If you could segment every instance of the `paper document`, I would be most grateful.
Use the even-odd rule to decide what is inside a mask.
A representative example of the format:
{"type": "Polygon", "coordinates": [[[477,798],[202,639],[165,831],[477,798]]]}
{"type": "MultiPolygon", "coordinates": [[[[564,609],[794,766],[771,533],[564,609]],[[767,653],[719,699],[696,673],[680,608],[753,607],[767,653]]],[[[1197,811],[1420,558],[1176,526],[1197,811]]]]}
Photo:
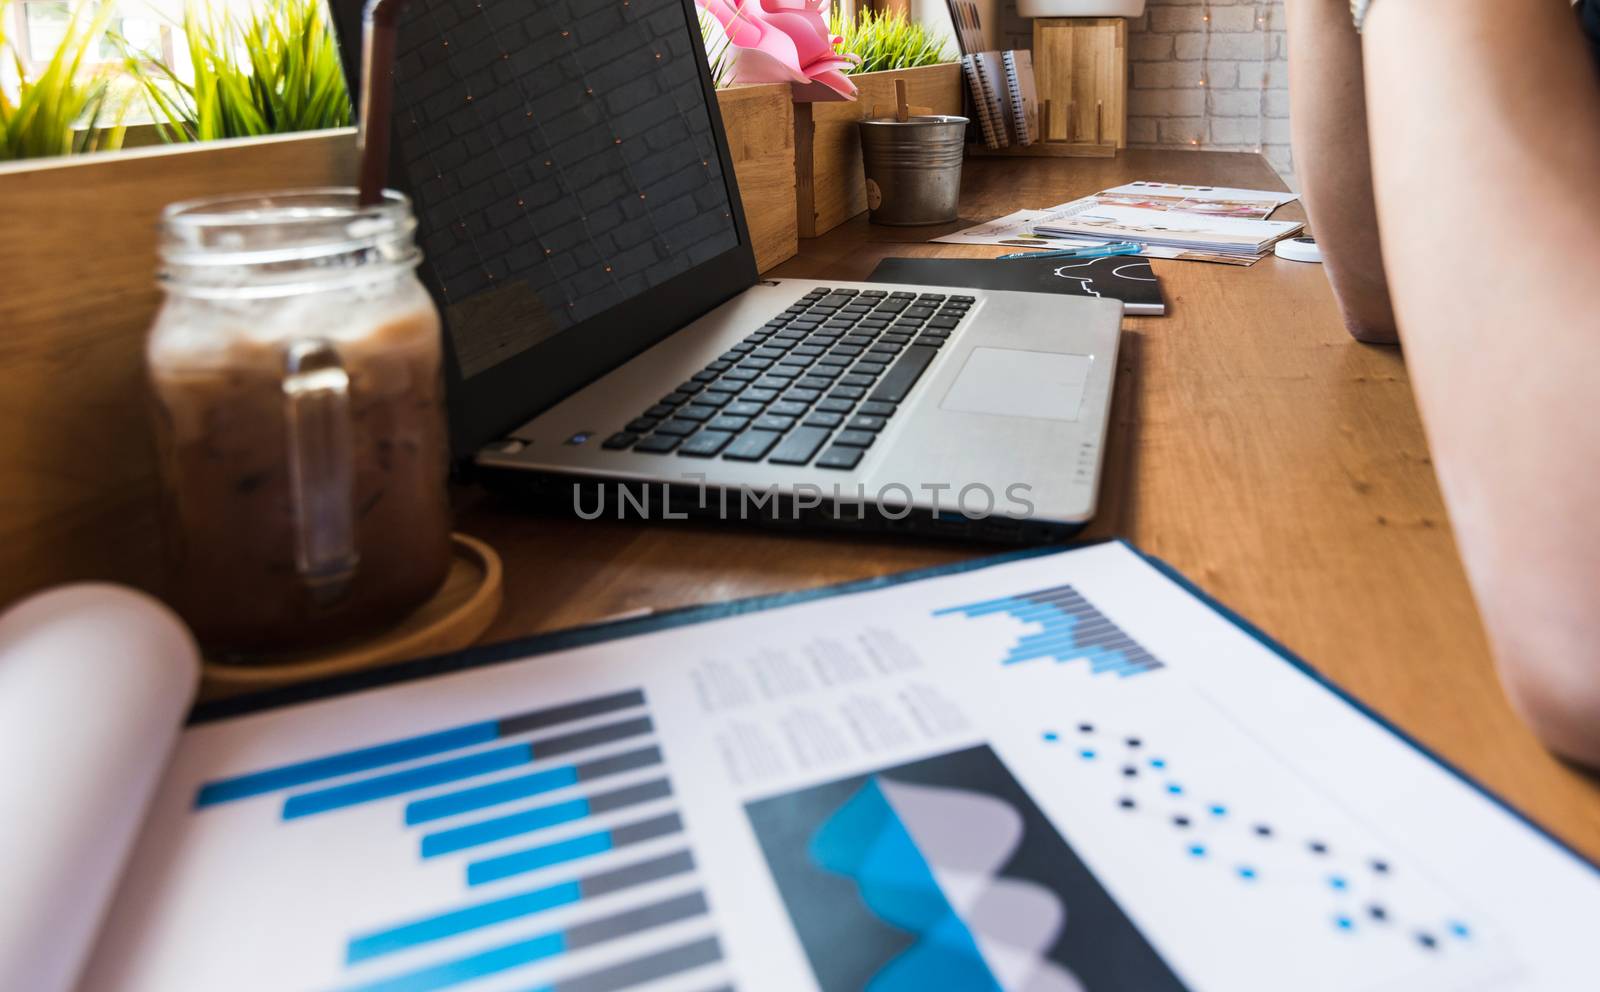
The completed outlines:
{"type": "Polygon", "coordinates": [[[860,992],[1139,990],[1143,992],[1446,992],[1586,989],[1599,971],[1600,874],[1284,657],[1124,544],[1031,555],[690,624],[670,615],[570,633],[522,650],[492,649],[477,664],[434,677],[201,723],[184,732],[83,985],[86,992],[333,992],[711,990],[860,992]]]}

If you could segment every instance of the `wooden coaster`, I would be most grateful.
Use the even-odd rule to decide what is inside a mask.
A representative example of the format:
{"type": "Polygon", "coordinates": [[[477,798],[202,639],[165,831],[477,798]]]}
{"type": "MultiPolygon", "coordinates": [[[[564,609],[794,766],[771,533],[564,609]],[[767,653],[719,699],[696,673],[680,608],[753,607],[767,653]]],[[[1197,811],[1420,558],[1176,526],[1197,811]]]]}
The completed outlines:
{"type": "Polygon", "coordinates": [[[447,577],[437,594],[390,630],[328,648],[288,653],[247,665],[206,662],[203,667],[202,699],[218,698],[341,674],[394,662],[460,650],[472,644],[488,628],[498,614],[503,596],[501,560],[492,547],[474,538],[458,533],[452,535],[454,557],[447,577]]]}

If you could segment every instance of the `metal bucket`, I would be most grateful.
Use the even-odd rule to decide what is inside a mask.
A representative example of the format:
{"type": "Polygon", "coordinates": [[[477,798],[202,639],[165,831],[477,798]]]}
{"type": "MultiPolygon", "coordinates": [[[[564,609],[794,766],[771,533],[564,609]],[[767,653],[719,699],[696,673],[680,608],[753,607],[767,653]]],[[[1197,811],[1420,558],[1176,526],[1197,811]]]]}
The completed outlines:
{"type": "Polygon", "coordinates": [[[939,224],[957,220],[963,152],[968,119],[961,116],[912,116],[904,123],[891,118],[862,120],[858,124],[863,152],[870,220],[873,224],[904,226],[939,224]]]}

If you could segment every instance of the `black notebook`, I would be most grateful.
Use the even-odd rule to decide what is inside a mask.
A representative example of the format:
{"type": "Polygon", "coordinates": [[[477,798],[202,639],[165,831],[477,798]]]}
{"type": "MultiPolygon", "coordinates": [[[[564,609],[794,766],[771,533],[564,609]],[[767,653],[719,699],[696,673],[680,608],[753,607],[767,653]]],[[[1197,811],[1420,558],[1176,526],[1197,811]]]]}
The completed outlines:
{"type": "Polygon", "coordinates": [[[1147,259],[1134,256],[1115,256],[1091,259],[1058,258],[1005,260],[905,258],[890,257],[883,260],[869,277],[869,281],[1009,291],[1037,292],[1118,299],[1124,302],[1126,315],[1165,315],[1166,309],[1160,284],[1147,259]]]}

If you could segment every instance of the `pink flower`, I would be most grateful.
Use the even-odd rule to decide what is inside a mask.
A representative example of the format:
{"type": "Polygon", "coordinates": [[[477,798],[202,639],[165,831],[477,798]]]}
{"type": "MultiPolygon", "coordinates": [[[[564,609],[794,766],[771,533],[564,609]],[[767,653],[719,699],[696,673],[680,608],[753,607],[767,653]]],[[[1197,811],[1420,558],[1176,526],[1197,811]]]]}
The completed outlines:
{"type": "Polygon", "coordinates": [[[736,52],[734,80],[743,83],[788,82],[803,84],[817,82],[847,98],[854,98],[858,90],[843,71],[857,60],[835,50],[842,39],[830,34],[823,10],[828,0],[697,0],[699,7],[716,19],[736,52]]]}

